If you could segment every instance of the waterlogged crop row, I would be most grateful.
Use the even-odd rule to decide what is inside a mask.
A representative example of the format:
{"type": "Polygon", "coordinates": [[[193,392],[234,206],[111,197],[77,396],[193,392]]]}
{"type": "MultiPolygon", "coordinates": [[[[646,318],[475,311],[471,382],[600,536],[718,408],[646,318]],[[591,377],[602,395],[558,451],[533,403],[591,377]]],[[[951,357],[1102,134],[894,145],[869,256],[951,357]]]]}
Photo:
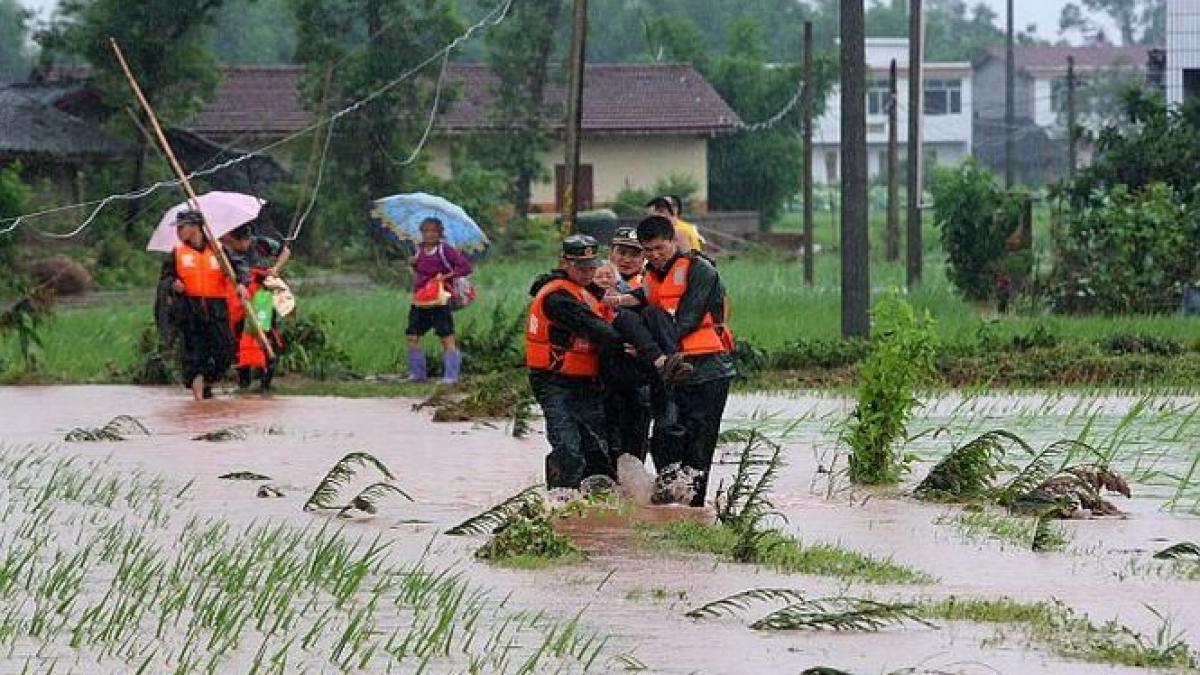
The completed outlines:
{"type": "Polygon", "coordinates": [[[495,673],[583,671],[609,660],[608,638],[583,628],[580,615],[565,619],[518,610],[465,580],[459,572],[434,568],[423,560],[395,561],[388,540],[350,535],[332,519],[317,516],[308,528],[262,521],[237,527],[227,519],[194,516],[185,509],[189,485],[173,486],[160,477],[119,470],[106,462],[62,457],[50,448],[0,448],[0,658],[25,665],[28,672],[221,672],[276,673],[312,670],[421,672],[429,669],[495,673]]]}

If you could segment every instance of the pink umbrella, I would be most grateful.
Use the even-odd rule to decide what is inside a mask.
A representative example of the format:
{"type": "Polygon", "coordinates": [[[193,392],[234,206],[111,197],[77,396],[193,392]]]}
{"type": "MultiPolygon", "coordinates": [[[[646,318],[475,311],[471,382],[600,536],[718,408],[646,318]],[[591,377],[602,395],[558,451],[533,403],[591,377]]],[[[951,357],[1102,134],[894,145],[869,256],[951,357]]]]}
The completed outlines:
{"type": "MultiPolygon", "coordinates": [[[[257,218],[265,201],[255,196],[232,192],[212,191],[198,197],[199,207],[214,235],[219,238],[225,234],[257,218]]],[[[147,251],[171,252],[180,242],[177,235],[176,224],[177,213],[193,208],[186,200],[168,210],[156,228],[147,246],[147,251]]]]}

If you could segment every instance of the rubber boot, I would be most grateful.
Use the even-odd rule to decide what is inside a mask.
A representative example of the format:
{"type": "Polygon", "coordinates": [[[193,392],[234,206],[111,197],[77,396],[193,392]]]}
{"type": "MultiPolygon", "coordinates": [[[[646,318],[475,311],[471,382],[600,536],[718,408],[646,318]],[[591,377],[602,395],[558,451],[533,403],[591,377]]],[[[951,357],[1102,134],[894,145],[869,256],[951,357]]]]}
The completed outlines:
{"type": "Polygon", "coordinates": [[[408,356],[409,372],[408,380],[414,382],[420,382],[426,380],[427,376],[426,362],[423,350],[419,347],[409,347],[407,352],[408,356]]]}
{"type": "Polygon", "coordinates": [[[444,375],[442,382],[447,385],[453,385],[457,383],[459,378],[461,365],[462,356],[460,351],[456,349],[452,351],[445,351],[443,355],[444,375]]]}

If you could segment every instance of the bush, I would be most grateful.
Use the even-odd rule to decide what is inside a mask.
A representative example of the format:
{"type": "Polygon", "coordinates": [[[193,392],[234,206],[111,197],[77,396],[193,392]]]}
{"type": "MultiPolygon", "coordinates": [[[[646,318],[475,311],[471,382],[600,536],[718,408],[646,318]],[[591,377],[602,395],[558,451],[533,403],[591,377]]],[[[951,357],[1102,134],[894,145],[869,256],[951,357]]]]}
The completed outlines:
{"type": "Polygon", "coordinates": [[[1136,193],[1121,184],[1104,194],[1095,194],[1090,203],[1068,212],[1055,233],[1058,256],[1051,283],[1056,309],[1070,312],[1153,313],[1175,310],[1179,305],[1184,285],[1196,279],[1197,267],[1195,252],[1200,244],[1200,211],[1196,207],[1196,195],[1185,198],[1163,183],[1154,183],[1136,193]]]}
{"type": "Polygon", "coordinates": [[[967,299],[978,301],[990,298],[994,293],[1007,238],[1017,229],[1021,196],[1015,195],[1006,196],[996,185],[994,174],[969,159],[959,169],[936,169],[933,175],[934,224],[941,229],[941,238],[947,258],[947,276],[967,299]]]}
{"type": "Polygon", "coordinates": [[[86,267],[77,261],[63,255],[58,255],[36,261],[30,266],[30,275],[36,285],[46,286],[54,291],[56,295],[65,296],[81,294],[89,290],[92,284],[92,278],[86,267]]]}
{"type": "Polygon", "coordinates": [[[297,373],[319,380],[353,378],[355,374],[349,357],[344,351],[332,344],[328,336],[329,320],[319,313],[312,313],[306,318],[298,316],[289,317],[280,323],[285,347],[279,359],[280,374],[297,373]]]}
{"type": "Polygon", "coordinates": [[[897,482],[907,469],[905,458],[896,454],[895,445],[906,438],[906,426],[912,412],[919,404],[915,390],[930,379],[934,371],[937,347],[932,318],[926,313],[922,318],[895,292],[877,303],[872,312],[874,336],[869,354],[859,369],[859,383],[857,389],[857,406],[847,421],[845,438],[850,447],[849,477],[855,483],[878,484],[897,482]]]}

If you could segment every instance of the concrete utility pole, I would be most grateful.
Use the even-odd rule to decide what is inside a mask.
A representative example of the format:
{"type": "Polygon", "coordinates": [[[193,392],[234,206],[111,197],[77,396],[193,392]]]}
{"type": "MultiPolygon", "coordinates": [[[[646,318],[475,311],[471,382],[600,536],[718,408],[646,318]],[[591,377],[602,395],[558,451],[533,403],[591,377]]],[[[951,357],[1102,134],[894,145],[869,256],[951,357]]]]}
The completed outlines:
{"type": "Polygon", "coordinates": [[[865,21],[863,0],[841,0],[841,82],[842,246],[841,276],[842,288],[842,332],[845,337],[869,337],[870,330],[869,315],[870,300],[866,125],[866,110],[865,21]]]}
{"type": "Polygon", "coordinates": [[[906,285],[911,290],[920,284],[922,273],[922,223],[921,202],[922,198],[923,130],[923,52],[924,32],[922,0],[910,0],[909,48],[910,52],[909,65],[908,125],[907,146],[907,188],[906,285]]]}
{"type": "Polygon", "coordinates": [[[812,130],[814,110],[813,65],[812,22],[804,22],[803,82],[802,103],[802,150],[803,154],[802,165],[803,233],[803,254],[804,282],[810,286],[814,283],[813,170],[812,163],[812,130]]]}
{"type": "Polygon", "coordinates": [[[1067,56],[1067,116],[1068,152],[1068,176],[1074,178],[1077,166],[1077,123],[1075,99],[1077,82],[1076,81],[1074,56],[1067,56]]]}
{"type": "Polygon", "coordinates": [[[1013,0],[1007,0],[1006,53],[1005,94],[1005,185],[1007,189],[1011,189],[1015,182],[1015,94],[1014,5],[1013,0]]]}
{"type": "Polygon", "coordinates": [[[570,50],[567,115],[565,123],[565,151],[563,192],[561,200],[562,206],[562,227],[565,234],[573,234],[576,229],[577,199],[577,187],[579,170],[582,115],[582,101],[587,25],[587,0],[575,0],[572,19],[572,38],[570,50]]]}
{"type": "Polygon", "coordinates": [[[893,58],[890,64],[887,106],[888,120],[887,171],[888,186],[887,199],[887,216],[885,234],[885,256],[887,261],[895,263],[900,257],[899,214],[898,135],[898,98],[897,61],[893,58]]]}

